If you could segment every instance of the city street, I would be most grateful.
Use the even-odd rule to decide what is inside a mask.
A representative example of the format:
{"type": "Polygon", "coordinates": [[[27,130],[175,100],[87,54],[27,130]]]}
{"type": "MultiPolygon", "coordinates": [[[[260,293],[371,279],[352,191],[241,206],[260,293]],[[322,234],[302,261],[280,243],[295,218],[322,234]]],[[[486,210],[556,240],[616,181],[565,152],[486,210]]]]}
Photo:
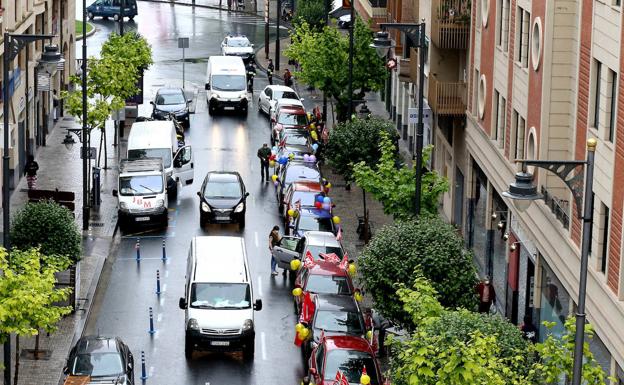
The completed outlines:
{"type": "MultiPolygon", "coordinates": [[[[145,75],[145,103],[139,110],[139,115],[147,115],[152,111],[149,102],[158,86],[182,86],[182,52],[177,47],[177,37],[190,37],[190,48],[186,52],[186,88],[199,90],[195,114],[191,116],[191,125],[187,132],[187,140],[193,147],[195,166],[194,184],[181,189],[176,202],[169,202],[170,221],[166,231],[146,231],[123,235],[117,253],[107,262],[85,333],[118,336],[126,342],[134,354],[136,383],[141,383],[140,351],[145,351],[149,384],[298,384],[304,373],[299,351],[293,344],[295,317],[292,311],[291,288],[285,276],[271,277],[268,237],[271,226],[279,222],[273,184],[261,182],[256,151],[269,137],[268,119],[256,111],[257,94],[268,82],[262,73],[256,78],[253,103],[246,118],[227,114],[209,117],[203,90],[207,57],[220,54],[220,42],[228,32],[246,34],[256,46],[264,42],[264,24],[261,18],[215,10],[139,2],[139,13],[134,22],[128,22],[125,29],[136,29],[152,44],[154,64],[145,75]],[[245,238],[256,298],[262,298],[264,308],[255,314],[256,330],[256,352],[254,361],[245,363],[240,353],[216,354],[196,353],[190,362],[184,358],[184,312],[178,308],[178,298],[183,295],[186,259],[191,238],[199,235],[231,235],[245,238]],[[205,175],[209,170],[234,170],[240,173],[250,194],[247,211],[247,226],[241,233],[235,225],[211,225],[203,229],[199,227],[199,206],[197,193],[205,175]],[[149,307],[153,308],[156,333],[149,335],[149,307]],[[156,270],[160,272],[162,294],[156,295],[156,270]],[[141,262],[137,264],[135,244],[140,239],[141,262]],[[166,261],[162,260],[162,239],[166,242],[166,261]]],[[[93,22],[100,30],[88,40],[90,54],[96,55],[99,46],[115,26],[112,21],[97,19],[93,22]]]]}

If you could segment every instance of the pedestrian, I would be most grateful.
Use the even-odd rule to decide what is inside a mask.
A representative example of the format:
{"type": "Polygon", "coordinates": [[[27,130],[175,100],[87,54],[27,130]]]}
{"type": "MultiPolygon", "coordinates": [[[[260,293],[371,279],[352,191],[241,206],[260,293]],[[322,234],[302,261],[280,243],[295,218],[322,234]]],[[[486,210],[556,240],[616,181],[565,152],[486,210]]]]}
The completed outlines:
{"type": "Polygon", "coordinates": [[[273,83],[273,79],[274,65],[272,59],[268,59],[267,72],[268,80],[270,85],[274,84],[273,83]]]}
{"type": "Polygon", "coordinates": [[[532,343],[536,343],[537,341],[537,335],[538,331],[536,327],[534,326],[532,322],[530,314],[526,314],[523,319],[523,323],[520,328],[520,329],[523,334],[523,338],[531,342],[532,343]]]}
{"type": "Polygon", "coordinates": [[[34,159],[34,155],[29,155],[27,161],[25,165],[25,171],[24,171],[27,176],[27,181],[28,189],[31,190],[36,189],[37,173],[39,168],[38,164],[34,159]]]}
{"type": "Polygon", "coordinates": [[[59,100],[57,92],[56,88],[55,90],[54,88],[52,98],[53,96],[53,119],[55,123],[58,119],[59,113],[59,100]]]}
{"type": "Polygon", "coordinates": [[[253,93],[253,90],[254,78],[256,74],[256,70],[252,62],[250,61],[247,66],[246,71],[247,71],[247,75],[248,91],[253,93]]]}
{"type": "Polygon", "coordinates": [[[292,75],[288,68],[286,68],[284,74],[284,84],[289,87],[291,87],[293,83],[292,79],[292,75]]]}
{"type": "Polygon", "coordinates": [[[476,285],[475,290],[479,297],[479,313],[485,313],[489,312],[491,306],[496,300],[495,291],[493,286],[490,281],[490,279],[487,275],[480,283],[476,285]]]}
{"type": "Polygon", "coordinates": [[[269,148],[267,143],[264,143],[261,148],[258,149],[257,155],[260,160],[261,170],[261,181],[269,182],[269,159],[271,155],[271,149],[269,148]]]}
{"type": "Polygon", "coordinates": [[[278,275],[277,268],[277,262],[273,254],[273,248],[280,245],[282,238],[279,232],[279,226],[275,225],[272,229],[269,235],[269,249],[271,253],[271,275],[275,276],[278,275]]]}

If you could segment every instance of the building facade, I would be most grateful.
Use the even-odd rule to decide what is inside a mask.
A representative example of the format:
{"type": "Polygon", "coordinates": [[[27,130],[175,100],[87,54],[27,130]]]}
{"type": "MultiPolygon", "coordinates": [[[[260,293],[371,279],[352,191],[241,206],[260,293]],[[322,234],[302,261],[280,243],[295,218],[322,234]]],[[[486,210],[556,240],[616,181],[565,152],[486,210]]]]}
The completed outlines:
{"type": "MultiPolygon", "coordinates": [[[[48,34],[55,35],[51,42],[35,42],[22,49],[16,59],[9,65],[9,111],[10,183],[13,190],[23,173],[24,165],[28,155],[35,153],[37,147],[46,144],[46,137],[52,128],[54,122],[53,93],[56,89],[58,98],[61,91],[66,89],[69,82],[69,76],[75,72],[75,0],[0,0],[0,31],[15,34],[48,34]],[[56,44],[66,62],[51,77],[42,71],[38,71],[37,67],[44,45],[56,44]]],[[[62,102],[57,109],[57,115],[61,114],[62,102]]],[[[3,45],[0,43],[0,58],[3,54],[3,45]]],[[[5,120],[0,108],[0,119],[5,120]]],[[[4,35],[0,35],[0,42],[4,41],[4,35]]],[[[0,95],[0,105],[5,102],[0,95]]],[[[0,60],[0,71],[3,64],[0,60]]]]}

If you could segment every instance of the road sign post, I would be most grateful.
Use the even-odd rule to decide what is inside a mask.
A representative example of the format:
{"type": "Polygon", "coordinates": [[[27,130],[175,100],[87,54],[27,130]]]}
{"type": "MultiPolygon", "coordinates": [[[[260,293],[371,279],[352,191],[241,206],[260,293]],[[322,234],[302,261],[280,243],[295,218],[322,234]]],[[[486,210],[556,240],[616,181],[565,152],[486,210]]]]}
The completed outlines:
{"type": "Polygon", "coordinates": [[[189,38],[187,37],[182,37],[178,38],[178,48],[182,48],[182,69],[183,81],[182,88],[185,89],[185,49],[190,47],[189,46],[189,38]]]}

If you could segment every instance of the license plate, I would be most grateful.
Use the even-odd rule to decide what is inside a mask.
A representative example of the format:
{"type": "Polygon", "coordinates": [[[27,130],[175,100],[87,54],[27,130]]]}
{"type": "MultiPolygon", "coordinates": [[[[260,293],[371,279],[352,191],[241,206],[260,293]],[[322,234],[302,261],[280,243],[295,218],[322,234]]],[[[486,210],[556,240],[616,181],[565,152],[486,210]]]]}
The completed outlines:
{"type": "Polygon", "coordinates": [[[217,215],[216,218],[216,220],[225,221],[223,220],[228,220],[230,219],[229,216],[225,215],[217,215]]]}
{"type": "Polygon", "coordinates": [[[148,221],[150,220],[150,217],[146,216],[147,217],[137,217],[136,216],[135,221],[139,222],[148,221]]]}
{"type": "Polygon", "coordinates": [[[211,341],[211,345],[216,346],[229,346],[230,342],[228,341],[211,341]]]}

